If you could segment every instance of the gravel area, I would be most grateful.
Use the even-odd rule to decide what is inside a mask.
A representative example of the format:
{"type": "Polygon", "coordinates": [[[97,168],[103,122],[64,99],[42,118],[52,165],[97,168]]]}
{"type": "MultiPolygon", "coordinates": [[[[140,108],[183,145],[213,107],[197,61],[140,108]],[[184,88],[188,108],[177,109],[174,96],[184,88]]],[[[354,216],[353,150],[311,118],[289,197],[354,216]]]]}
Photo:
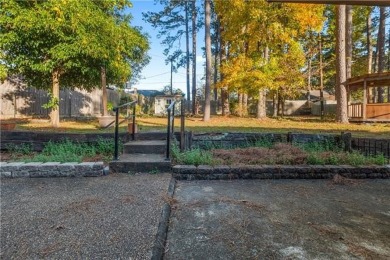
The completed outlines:
{"type": "Polygon", "coordinates": [[[223,181],[179,181],[176,186],[167,240],[165,259],[364,259],[390,259],[390,180],[351,180],[340,177],[333,180],[245,180],[223,181]]]}
{"type": "Polygon", "coordinates": [[[31,179],[1,179],[1,259],[103,259],[150,259],[163,203],[166,197],[171,174],[145,174],[133,175],[115,174],[109,176],[94,178],[53,178],[31,179]]]}

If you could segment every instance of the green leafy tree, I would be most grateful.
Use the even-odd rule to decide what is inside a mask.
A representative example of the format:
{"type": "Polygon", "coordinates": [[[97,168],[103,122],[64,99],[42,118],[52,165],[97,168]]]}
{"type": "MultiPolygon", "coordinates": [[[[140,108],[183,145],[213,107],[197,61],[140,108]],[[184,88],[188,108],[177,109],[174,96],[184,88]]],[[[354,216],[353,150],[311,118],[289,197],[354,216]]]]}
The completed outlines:
{"type": "Polygon", "coordinates": [[[186,67],[186,79],[187,101],[190,101],[190,60],[189,37],[190,34],[189,21],[191,14],[193,15],[193,8],[196,8],[195,3],[190,1],[170,0],[155,0],[155,3],[158,3],[163,6],[163,10],[156,12],[149,12],[143,13],[144,20],[149,23],[155,28],[159,28],[158,38],[163,38],[161,43],[165,46],[164,53],[166,57],[166,64],[171,63],[173,71],[177,71],[178,68],[182,67],[186,67]],[[185,51],[183,51],[180,44],[182,37],[185,37],[185,51]]]}
{"type": "Polygon", "coordinates": [[[53,127],[59,127],[59,109],[58,111],[60,85],[68,87],[81,87],[88,90],[97,86],[100,81],[101,67],[105,65],[111,82],[120,83],[126,81],[131,74],[131,62],[141,60],[147,48],[147,40],[136,30],[130,27],[128,17],[119,15],[121,10],[131,4],[125,0],[95,1],[90,0],[34,1],[0,0],[0,50],[4,55],[2,62],[6,67],[9,75],[20,75],[30,86],[50,90],[51,99],[48,104],[51,108],[51,121],[53,127]]]}

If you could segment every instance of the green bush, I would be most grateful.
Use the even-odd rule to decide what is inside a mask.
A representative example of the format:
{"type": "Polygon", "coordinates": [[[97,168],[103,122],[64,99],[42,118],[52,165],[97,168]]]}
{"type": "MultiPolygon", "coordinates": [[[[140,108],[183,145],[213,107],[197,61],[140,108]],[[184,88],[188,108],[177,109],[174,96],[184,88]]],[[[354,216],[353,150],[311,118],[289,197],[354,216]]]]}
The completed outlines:
{"type": "Polygon", "coordinates": [[[43,154],[38,154],[31,158],[26,158],[20,161],[31,162],[59,162],[63,163],[68,162],[82,162],[83,156],[80,155],[64,153],[64,154],[47,155],[43,154]]]}
{"type": "Polygon", "coordinates": [[[317,142],[299,143],[294,143],[293,145],[301,148],[305,151],[310,152],[323,152],[328,151],[337,152],[341,151],[341,149],[337,144],[333,142],[328,140],[323,140],[325,141],[317,142]]]}
{"type": "Polygon", "coordinates": [[[21,144],[6,144],[6,149],[10,152],[17,155],[26,155],[31,153],[32,152],[32,148],[31,144],[23,143],[21,144]]]}
{"type": "MultiPolygon", "coordinates": [[[[73,142],[68,139],[64,140],[60,142],[53,142],[49,141],[45,146],[41,153],[37,154],[32,157],[23,157],[19,158],[20,161],[33,162],[50,162],[48,161],[57,162],[81,162],[86,157],[92,157],[98,155],[102,155],[108,159],[111,157],[114,151],[114,141],[100,138],[95,144],[89,144],[85,143],[73,142]]],[[[122,142],[119,142],[119,150],[122,150],[123,146],[122,142]]]]}
{"type": "Polygon", "coordinates": [[[172,156],[175,162],[179,164],[192,165],[198,166],[199,165],[209,165],[213,164],[214,161],[211,152],[199,149],[199,148],[194,149],[182,152],[182,154],[179,150],[177,146],[173,146],[172,151],[172,156]]]}
{"type": "Polygon", "coordinates": [[[313,152],[312,152],[308,154],[307,160],[307,164],[316,165],[322,165],[326,164],[326,163],[323,157],[319,156],[318,155],[320,154],[313,152]]]}
{"type": "MultiPolygon", "coordinates": [[[[110,139],[111,140],[107,139],[99,138],[97,142],[94,146],[96,150],[96,153],[100,154],[109,155],[114,153],[114,146],[115,148],[114,140],[110,139]]],[[[123,148],[123,144],[120,140],[119,142],[119,150],[121,151],[123,148]]]]}
{"type": "Polygon", "coordinates": [[[273,147],[274,145],[273,141],[262,138],[263,139],[256,140],[255,145],[254,143],[254,147],[258,147],[269,148],[273,147]]]}

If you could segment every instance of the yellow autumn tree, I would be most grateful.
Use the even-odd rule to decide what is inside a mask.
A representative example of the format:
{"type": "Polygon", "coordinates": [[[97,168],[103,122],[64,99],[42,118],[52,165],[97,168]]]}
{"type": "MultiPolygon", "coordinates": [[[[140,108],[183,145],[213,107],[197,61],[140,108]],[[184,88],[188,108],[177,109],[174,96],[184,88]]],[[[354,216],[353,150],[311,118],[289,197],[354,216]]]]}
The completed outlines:
{"type": "Polygon", "coordinates": [[[221,0],[215,0],[215,9],[220,22],[224,29],[220,36],[228,49],[228,59],[221,66],[221,72],[224,76],[218,87],[228,86],[230,91],[235,91],[242,94],[250,94],[258,101],[257,118],[265,117],[265,97],[266,91],[283,92],[283,95],[292,95],[298,89],[303,87],[303,76],[301,70],[305,63],[303,49],[299,41],[300,37],[306,34],[308,30],[316,29],[322,27],[322,9],[308,5],[295,5],[269,4],[265,1],[261,0],[252,1],[236,0],[225,1],[221,0]],[[304,14],[310,9],[309,15],[304,14]]]}

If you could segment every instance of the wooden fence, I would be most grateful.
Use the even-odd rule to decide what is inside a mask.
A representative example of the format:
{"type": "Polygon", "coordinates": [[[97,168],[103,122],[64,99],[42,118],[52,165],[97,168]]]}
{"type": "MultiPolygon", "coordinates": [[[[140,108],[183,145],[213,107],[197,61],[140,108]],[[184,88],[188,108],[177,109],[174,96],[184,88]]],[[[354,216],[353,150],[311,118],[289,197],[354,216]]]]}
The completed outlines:
{"type": "MultiPolygon", "coordinates": [[[[0,87],[1,102],[0,107],[1,112],[0,116],[3,118],[15,118],[35,116],[38,117],[48,117],[50,110],[42,107],[49,100],[47,91],[37,89],[6,81],[0,87]]],[[[60,90],[60,100],[59,109],[61,117],[78,117],[99,116],[102,111],[102,97],[100,89],[96,89],[90,92],[84,90],[76,89],[72,90],[68,89],[60,90]]],[[[108,101],[116,105],[119,103],[120,96],[118,92],[108,89],[108,101]]]]}

